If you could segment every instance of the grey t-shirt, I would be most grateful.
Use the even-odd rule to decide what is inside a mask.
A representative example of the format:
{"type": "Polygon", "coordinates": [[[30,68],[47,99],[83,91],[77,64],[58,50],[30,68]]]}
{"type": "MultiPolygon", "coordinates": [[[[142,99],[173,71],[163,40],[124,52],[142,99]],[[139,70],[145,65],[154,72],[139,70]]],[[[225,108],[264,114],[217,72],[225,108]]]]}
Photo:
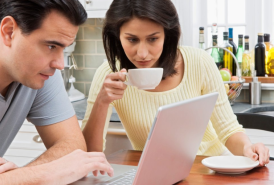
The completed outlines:
{"type": "Polygon", "coordinates": [[[0,158],[4,155],[26,118],[36,126],[43,126],[53,124],[58,122],[63,121],[75,115],[75,113],[71,103],[70,102],[63,84],[63,81],[60,70],[56,70],[55,74],[47,80],[42,88],[38,90],[35,90],[18,83],[19,82],[13,82],[10,86],[5,97],[0,95],[0,158]]]}

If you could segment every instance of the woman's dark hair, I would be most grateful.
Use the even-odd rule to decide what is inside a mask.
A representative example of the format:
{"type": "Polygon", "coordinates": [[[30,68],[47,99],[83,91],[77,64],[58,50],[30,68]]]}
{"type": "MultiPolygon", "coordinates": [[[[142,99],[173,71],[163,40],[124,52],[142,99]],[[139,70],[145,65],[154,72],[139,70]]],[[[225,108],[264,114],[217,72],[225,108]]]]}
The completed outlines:
{"type": "Polygon", "coordinates": [[[78,26],[84,23],[87,18],[87,14],[81,3],[77,0],[0,0],[0,21],[7,16],[12,16],[17,23],[23,34],[29,34],[35,30],[40,28],[43,22],[46,17],[51,11],[55,10],[59,12],[65,16],[73,25],[78,26]]]}
{"type": "Polygon", "coordinates": [[[163,78],[176,74],[175,66],[177,57],[177,49],[181,33],[180,28],[179,20],[177,12],[173,4],[170,0],[114,0],[110,6],[109,10],[107,11],[103,29],[103,41],[105,52],[111,68],[113,72],[117,72],[118,70],[116,66],[116,60],[120,60],[120,68],[131,69],[136,68],[130,61],[127,57],[123,49],[120,39],[120,27],[126,22],[130,20],[134,17],[144,19],[148,19],[157,23],[163,26],[165,34],[165,39],[162,53],[159,59],[159,66],[157,67],[162,67],[164,69],[163,78]]]}

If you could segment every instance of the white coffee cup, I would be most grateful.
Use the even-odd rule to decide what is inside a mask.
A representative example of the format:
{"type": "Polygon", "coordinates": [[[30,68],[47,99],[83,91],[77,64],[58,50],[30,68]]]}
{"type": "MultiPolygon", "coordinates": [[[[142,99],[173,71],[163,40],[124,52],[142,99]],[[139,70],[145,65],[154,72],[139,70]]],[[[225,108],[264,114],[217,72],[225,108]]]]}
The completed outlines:
{"type": "Polygon", "coordinates": [[[136,69],[129,69],[127,74],[126,72],[122,73],[125,74],[127,77],[127,81],[123,83],[125,83],[127,85],[134,86],[138,88],[139,89],[145,90],[154,89],[158,86],[162,79],[163,73],[163,68],[140,68],[136,69]]]}

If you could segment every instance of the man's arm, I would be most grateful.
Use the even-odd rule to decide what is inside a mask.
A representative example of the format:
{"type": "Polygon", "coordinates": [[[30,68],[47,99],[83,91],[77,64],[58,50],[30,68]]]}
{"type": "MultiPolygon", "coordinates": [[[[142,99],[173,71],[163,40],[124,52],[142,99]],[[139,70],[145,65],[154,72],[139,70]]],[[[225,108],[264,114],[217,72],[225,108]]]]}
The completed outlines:
{"type": "Polygon", "coordinates": [[[48,150],[40,156],[34,161],[28,164],[27,166],[32,166],[47,163],[51,161],[55,160],[77,149],[82,149],[80,150],[86,151],[86,144],[82,133],[77,120],[76,116],[73,116],[73,117],[58,123],[46,126],[36,126],[37,130],[41,137],[45,145],[48,150]]]}
{"type": "Polygon", "coordinates": [[[104,154],[99,152],[92,152],[88,153],[81,150],[76,150],[71,153],[65,156],[51,162],[35,166],[19,168],[0,174],[0,184],[7,185],[21,184],[24,185],[46,185],[51,184],[49,185],[69,184],[83,177],[92,171],[96,174],[98,170],[103,174],[105,171],[109,176],[113,176],[113,169],[107,161],[104,154]]]}
{"type": "Polygon", "coordinates": [[[46,184],[48,177],[48,172],[45,167],[46,167],[46,165],[42,166],[41,164],[40,166],[30,167],[16,168],[18,169],[13,170],[0,174],[0,184],[10,185],[15,184],[27,184],[31,185],[36,184],[46,184]]]}

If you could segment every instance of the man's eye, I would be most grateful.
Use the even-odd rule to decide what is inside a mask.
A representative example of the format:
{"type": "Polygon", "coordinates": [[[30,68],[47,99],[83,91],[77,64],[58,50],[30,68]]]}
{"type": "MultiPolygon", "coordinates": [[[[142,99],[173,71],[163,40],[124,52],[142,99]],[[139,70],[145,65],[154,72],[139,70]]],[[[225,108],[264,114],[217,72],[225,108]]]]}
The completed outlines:
{"type": "Polygon", "coordinates": [[[48,46],[50,50],[52,50],[56,48],[56,46],[51,45],[49,46],[48,46]]]}

